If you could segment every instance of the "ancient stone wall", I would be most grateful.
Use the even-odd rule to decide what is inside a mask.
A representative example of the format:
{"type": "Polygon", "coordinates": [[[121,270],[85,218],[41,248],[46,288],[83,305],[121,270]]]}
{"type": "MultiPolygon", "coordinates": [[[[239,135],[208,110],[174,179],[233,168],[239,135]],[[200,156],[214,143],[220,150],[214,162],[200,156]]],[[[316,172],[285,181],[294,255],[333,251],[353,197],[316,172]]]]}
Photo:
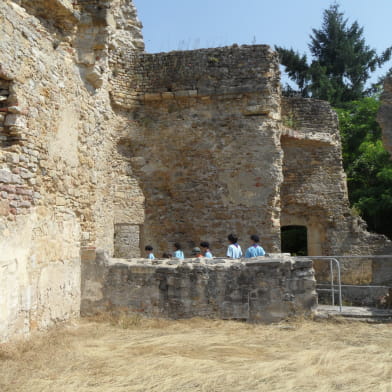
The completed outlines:
{"type": "Polygon", "coordinates": [[[277,56],[267,45],[256,45],[254,46],[237,46],[189,51],[152,54],[129,52],[116,52],[111,56],[112,78],[112,95],[114,103],[123,108],[130,108],[134,107],[135,100],[150,101],[170,100],[176,98],[195,97],[249,93],[259,93],[264,98],[257,103],[258,107],[248,108],[256,114],[262,111],[266,114],[279,111],[279,98],[277,94],[279,87],[279,72],[277,68],[277,56]]]}
{"type": "Polygon", "coordinates": [[[345,220],[350,215],[346,185],[346,180],[342,165],[341,147],[336,113],[332,110],[327,102],[298,98],[285,98],[282,103],[282,114],[283,122],[287,127],[282,135],[282,146],[284,153],[283,175],[284,179],[281,190],[282,211],[281,222],[282,226],[291,225],[302,225],[307,227],[310,236],[308,246],[310,255],[337,254],[341,251],[336,243],[332,243],[327,233],[328,227],[332,227],[337,220],[345,220]]]}
{"type": "Polygon", "coordinates": [[[113,58],[112,96],[119,114],[124,115],[123,136],[120,148],[128,158],[145,196],[145,218],[142,235],[144,244],[152,244],[158,253],[172,250],[173,242],[181,242],[186,252],[203,240],[208,240],[216,254],[224,254],[229,232],[237,232],[242,241],[247,241],[250,234],[257,232],[263,236],[263,244],[271,251],[279,251],[279,191],[281,180],[281,159],[279,111],[280,88],[277,56],[266,46],[223,48],[156,55],[139,55],[113,58]],[[140,67],[135,69],[135,64],[128,60],[132,57],[141,61],[140,67]]]}
{"type": "MultiPolygon", "coordinates": [[[[99,247],[116,256],[139,257],[144,244],[152,244],[157,254],[171,250],[173,242],[183,242],[186,253],[202,240],[210,241],[215,255],[224,255],[227,234],[236,231],[245,247],[249,234],[258,233],[267,252],[280,251],[280,229],[282,225],[307,225],[312,253],[327,254],[345,253],[364,254],[392,252],[391,245],[384,237],[365,232],[363,221],[349,212],[336,117],[327,104],[317,101],[294,99],[281,101],[278,57],[266,46],[242,46],[160,54],[145,54],[140,24],[131,0],[4,0],[0,5],[0,199],[0,341],[78,315],[80,303],[80,249],[92,251],[99,247]]],[[[368,267],[368,280],[390,285],[392,273],[387,265],[370,261],[368,267]]],[[[236,267],[229,266],[225,273],[238,277],[236,267]]],[[[356,269],[354,264],[346,263],[344,267],[350,273],[356,269]]],[[[389,103],[388,86],[384,95],[384,107],[389,103]]],[[[201,274],[205,277],[208,271],[202,267],[201,274]]],[[[249,279],[249,286],[258,283],[249,279]]]]}
{"type": "MultiPolygon", "coordinates": [[[[298,225],[307,227],[309,255],[362,255],[391,254],[392,244],[385,236],[367,232],[365,223],[362,219],[351,212],[349,206],[345,174],[343,170],[340,139],[336,114],[327,102],[300,98],[283,98],[282,103],[282,120],[285,127],[282,133],[282,146],[284,154],[283,165],[283,182],[281,190],[281,226],[298,225]]],[[[343,262],[343,281],[347,283],[375,283],[380,284],[391,283],[390,272],[386,273],[386,261],[367,259],[369,260],[350,259],[343,262]]],[[[318,279],[323,280],[329,276],[328,264],[319,262],[314,262],[318,279]]]]}
{"type": "MultiPolygon", "coordinates": [[[[116,49],[111,40],[127,34],[131,39],[132,31],[123,32],[122,25],[114,22],[112,26],[100,21],[79,4],[61,0],[50,2],[5,1],[0,4],[0,144],[0,341],[80,314],[80,246],[100,246],[113,252],[115,189],[121,185],[123,166],[110,165],[117,144],[112,133],[115,115],[112,111],[107,87],[108,63],[108,52],[116,49]],[[91,58],[91,63],[84,63],[84,58],[91,58]]],[[[105,8],[106,19],[120,19],[121,7],[115,9],[105,8]]],[[[135,10],[130,2],[122,2],[123,10],[135,10]]],[[[140,46],[139,37],[135,37],[135,47],[140,46]]]]}
{"type": "MultiPolygon", "coordinates": [[[[277,57],[267,46],[244,46],[158,54],[116,53],[110,60],[113,71],[111,79],[113,101],[118,115],[123,117],[121,147],[124,157],[129,157],[133,174],[137,177],[146,198],[146,217],[142,230],[142,242],[152,244],[158,253],[171,250],[172,242],[182,242],[187,252],[202,240],[209,240],[216,254],[224,255],[226,235],[232,231],[237,232],[243,242],[253,231],[261,234],[264,247],[269,251],[278,251],[280,247],[280,226],[302,225],[307,227],[309,254],[372,254],[385,252],[390,244],[384,237],[367,233],[364,222],[350,212],[345,175],[342,166],[341,146],[336,114],[327,102],[294,98],[281,100],[277,57]]],[[[372,280],[372,262],[366,267],[367,282],[372,280]]]]}
{"type": "Polygon", "coordinates": [[[87,257],[83,263],[82,294],[82,314],[87,315],[107,311],[139,312],[149,316],[178,318],[201,317],[246,320],[252,322],[273,322],[282,320],[288,317],[309,314],[314,310],[317,304],[314,274],[311,261],[283,256],[260,257],[247,262],[243,262],[224,259],[189,259],[182,262],[171,260],[156,260],[152,262],[141,259],[110,259],[103,252],[99,252],[96,259],[93,252],[87,257]]]}

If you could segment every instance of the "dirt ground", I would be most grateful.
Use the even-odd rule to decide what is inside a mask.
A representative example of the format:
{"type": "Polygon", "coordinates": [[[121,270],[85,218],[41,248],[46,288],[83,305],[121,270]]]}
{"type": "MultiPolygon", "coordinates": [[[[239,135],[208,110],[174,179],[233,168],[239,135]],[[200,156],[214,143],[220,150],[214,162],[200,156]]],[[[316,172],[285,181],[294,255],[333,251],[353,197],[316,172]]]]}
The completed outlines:
{"type": "Polygon", "coordinates": [[[392,392],[392,325],[336,321],[309,321],[299,320],[270,325],[251,325],[240,322],[203,320],[197,319],[179,321],[157,320],[148,320],[133,316],[114,317],[107,315],[98,318],[75,322],[35,336],[26,341],[4,345],[0,345],[0,392],[26,391],[33,392],[88,392],[157,391],[161,392],[188,391],[312,391],[322,392],[341,391],[392,392]]]}

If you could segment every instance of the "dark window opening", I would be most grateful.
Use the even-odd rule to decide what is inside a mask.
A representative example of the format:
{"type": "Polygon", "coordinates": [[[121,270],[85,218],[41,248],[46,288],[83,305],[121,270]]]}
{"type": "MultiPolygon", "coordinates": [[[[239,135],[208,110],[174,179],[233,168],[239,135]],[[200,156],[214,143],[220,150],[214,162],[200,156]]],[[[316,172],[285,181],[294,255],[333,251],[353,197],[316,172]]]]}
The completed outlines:
{"type": "Polygon", "coordinates": [[[284,253],[291,253],[292,255],[303,256],[308,256],[307,232],[307,228],[304,226],[296,226],[283,226],[281,229],[281,251],[284,253]]]}

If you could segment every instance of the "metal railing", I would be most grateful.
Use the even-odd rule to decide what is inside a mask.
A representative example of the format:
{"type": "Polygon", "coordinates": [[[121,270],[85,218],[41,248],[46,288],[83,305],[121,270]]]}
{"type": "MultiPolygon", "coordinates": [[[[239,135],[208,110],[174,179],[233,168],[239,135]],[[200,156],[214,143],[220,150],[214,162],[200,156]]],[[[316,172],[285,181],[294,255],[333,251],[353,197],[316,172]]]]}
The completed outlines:
{"type": "MultiPolygon", "coordinates": [[[[335,293],[334,274],[334,270],[333,265],[336,265],[337,274],[338,296],[339,308],[339,312],[342,312],[342,295],[341,272],[341,265],[339,259],[373,259],[392,258],[392,255],[341,255],[337,256],[302,256],[308,259],[315,260],[325,261],[329,261],[330,265],[331,284],[331,288],[323,291],[330,291],[332,298],[332,306],[335,306],[335,293]]],[[[318,289],[322,291],[324,289],[318,289]]]]}
{"type": "Polygon", "coordinates": [[[335,292],[334,277],[334,273],[333,264],[335,263],[337,271],[338,296],[339,304],[339,312],[342,312],[342,300],[341,277],[341,269],[339,260],[334,256],[305,256],[306,258],[314,260],[327,261],[329,261],[330,268],[331,282],[331,290],[330,288],[332,299],[332,306],[335,306],[335,292]]]}

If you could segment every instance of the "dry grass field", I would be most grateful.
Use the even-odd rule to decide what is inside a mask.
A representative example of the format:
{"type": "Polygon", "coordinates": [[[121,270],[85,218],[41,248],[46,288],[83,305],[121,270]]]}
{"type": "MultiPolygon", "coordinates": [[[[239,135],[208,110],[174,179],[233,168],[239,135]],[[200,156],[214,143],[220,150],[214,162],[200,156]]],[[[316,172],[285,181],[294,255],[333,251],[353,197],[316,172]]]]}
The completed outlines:
{"type": "Polygon", "coordinates": [[[357,322],[329,321],[316,322],[300,320],[270,325],[251,325],[239,322],[192,319],[183,321],[147,320],[136,317],[114,317],[105,316],[100,319],[84,320],[55,329],[48,333],[35,336],[27,341],[0,346],[0,392],[25,392],[90,392],[155,391],[159,392],[190,391],[316,391],[320,392],[341,391],[392,392],[392,324],[375,325],[357,322]]]}

